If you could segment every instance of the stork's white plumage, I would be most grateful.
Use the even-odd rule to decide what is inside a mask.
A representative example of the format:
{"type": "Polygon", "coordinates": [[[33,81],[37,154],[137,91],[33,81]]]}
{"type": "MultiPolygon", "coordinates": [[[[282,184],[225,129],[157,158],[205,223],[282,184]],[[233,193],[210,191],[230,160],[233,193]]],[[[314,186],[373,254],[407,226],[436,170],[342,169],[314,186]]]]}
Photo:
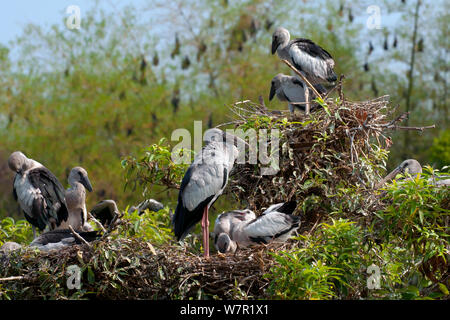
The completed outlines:
{"type": "MultiPolygon", "coordinates": [[[[279,73],[272,79],[269,97],[270,102],[275,95],[280,101],[287,101],[288,103],[289,111],[293,113],[295,109],[299,109],[303,111],[306,109],[305,104],[301,104],[306,102],[305,95],[305,84],[296,77],[286,75],[279,73]]],[[[322,85],[318,84],[314,86],[319,93],[325,93],[325,89],[322,85]]]]}
{"type": "Polygon", "coordinates": [[[262,243],[266,244],[272,242],[281,242],[285,241],[291,237],[293,232],[299,227],[300,221],[299,217],[291,214],[295,209],[296,205],[295,201],[273,205],[261,214],[258,218],[252,210],[236,210],[224,213],[217,217],[213,234],[214,242],[217,250],[222,253],[229,252],[234,252],[238,246],[245,247],[250,245],[262,243]]]}
{"type": "Polygon", "coordinates": [[[193,162],[188,169],[181,183],[178,200],[178,204],[172,220],[174,228],[174,233],[178,240],[182,240],[194,225],[202,220],[204,256],[209,256],[209,230],[208,209],[217,199],[221,195],[227,184],[229,175],[238,156],[239,152],[237,148],[237,143],[247,144],[243,140],[230,134],[226,133],[219,129],[214,128],[209,130],[205,134],[205,138],[206,144],[201,151],[195,157],[193,162]]]}
{"type": "Polygon", "coordinates": [[[64,189],[59,181],[50,171],[37,161],[27,158],[22,152],[16,151],[9,156],[8,163],[10,169],[16,173],[14,180],[13,191],[14,197],[18,202],[25,215],[26,220],[31,223],[33,227],[33,232],[35,236],[35,227],[39,228],[42,232],[47,226],[51,231],[68,219],[68,211],[66,205],[64,194],[64,189]]]}
{"type": "MultiPolygon", "coordinates": [[[[337,76],[333,69],[335,65],[334,59],[332,57],[327,51],[309,39],[299,38],[290,41],[290,32],[286,29],[281,27],[276,29],[272,36],[272,54],[276,53],[280,58],[289,62],[300,72],[301,72],[312,85],[329,82],[333,82],[337,80],[337,76]]],[[[309,91],[306,85],[304,88],[304,92],[306,103],[306,112],[309,113],[309,91]]]]}

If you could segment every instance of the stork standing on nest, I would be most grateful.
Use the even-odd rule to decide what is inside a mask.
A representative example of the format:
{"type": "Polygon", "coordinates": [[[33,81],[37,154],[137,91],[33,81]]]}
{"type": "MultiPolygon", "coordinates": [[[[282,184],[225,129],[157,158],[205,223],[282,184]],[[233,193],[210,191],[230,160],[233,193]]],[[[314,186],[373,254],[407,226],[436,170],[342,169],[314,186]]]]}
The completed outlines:
{"type": "Polygon", "coordinates": [[[206,144],[201,151],[195,156],[194,160],[183,177],[179,191],[178,204],[172,220],[175,236],[179,241],[183,239],[194,225],[201,221],[203,240],[204,257],[209,257],[209,226],[208,211],[211,206],[223,192],[227,184],[229,174],[233,167],[234,163],[243,147],[245,148],[246,142],[232,134],[226,133],[219,129],[214,128],[205,132],[205,139],[206,144]],[[238,143],[241,147],[238,151],[238,143]]]}
{"type": "MultiPolygon", "coordinates": [[[[290,34],[287,29],[280,27],[274,31],[272,38],[272,54],[276,53],[280,58],[289,62],[313,85],[322,83],[333,82],[337,80],[337,76],[333,69],[335,64],[335,63],[331,55],[324,49],[309,39],[299,38],[290,41],[290,34]]],[[[308,86],[304,84],[304,93],[306,104],[306,113],[308,114],[310,109],[309,102],[309,93],[308,86]]]]}
{"type": "Polygon", "coordinates": [[[64,195],[64,188],[58,180],[48,169],[38,162],[28,158],[21,151],[16,151],[10,155],[8,162],[9,168],[16,173],[13,186],[13,195],[23,211],[26,219],[32,225],[34,237],[36,238],[36,234],[35,227],[42,231],[47,227],[51,230],[55,229],[68,219],[68,211],[64,195]]]}
{"type": "Polygon", "coordinates": [[[81,167],[74,167],[69,174],[68,181],[70,188],[65,191],[65,197],[69,215],[68,220],[60,225],[57,229],[67,229],[69,224],[75,230],[93,231],[87,221],[86,196],[86,189],[91,193],[93,189],[86,170],[81,167]]]}
{"type": "MultiPolygon", "coordinates": [[[[269,101],[271,101],[275,95],[281,101],[287,101],[290,112],[294,113],[295,109],[299,109],[305,112],[305,100],[306,102],[304,91],[306,85],[296,77],[286,75],[279,73],[272,79],[269,97],[269,101]]],[[[326,90],[321,84],[317,84],[313,87],[321,94],[326,92],[326,90]]],[[[307,88],[308,91],[311,90],[307,88]]]]}
{"type": "Polygon", "coordinates": [[[215,247],[220,253],[235,252],[238,246],[244,247],[255,244],[267,244],[273,242],[283,242],[290,238],[292,234],[300,225],[300,217],[292,215],[297,205],[296,201],[276,204],[271,206],[258,217],[250,210],[236,210],[220,214],[217,218],[213,234],[215,247]]]}

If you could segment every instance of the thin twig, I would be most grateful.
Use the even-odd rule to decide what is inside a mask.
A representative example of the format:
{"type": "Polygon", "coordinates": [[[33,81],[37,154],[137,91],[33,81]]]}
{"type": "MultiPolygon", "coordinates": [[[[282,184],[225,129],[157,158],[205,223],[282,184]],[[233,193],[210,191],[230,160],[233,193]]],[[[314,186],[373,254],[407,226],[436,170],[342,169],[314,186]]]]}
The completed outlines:
{"type": "Polygon", "coordinates": [[[69,229],[76,238],[85,244],[90,247],[90,244],[75,231],[72,227],[72,226],[69,225],[69,229]]]}
{"type": "Polygon", "coordinates": [[[0,278],[0,282],[7,281],[9,281],[22,280],[26,278],[23,276],[10,276],[12,277],[0,278]]]}
{"type": "Polygon", "coordinates": [[[104,233],[107,233],[107,231],[101,223],[89,212],[88,213],[89,220],[90,218],[97,226],[101,228],[104,233]]]}

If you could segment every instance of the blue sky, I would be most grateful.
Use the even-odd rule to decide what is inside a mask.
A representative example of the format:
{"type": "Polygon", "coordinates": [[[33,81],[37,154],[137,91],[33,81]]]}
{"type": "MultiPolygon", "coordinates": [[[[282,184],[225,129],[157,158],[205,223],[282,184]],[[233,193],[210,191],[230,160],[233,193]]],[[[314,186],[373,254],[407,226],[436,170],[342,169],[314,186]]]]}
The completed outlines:
{"type": "MultiPolygon", "coordinates": [[[[0,43],[6,44],[20,34],[25,26],[29,23],[37,24],[46,27],[56,24],[63,24],[64,18],[68,16],[65,12],[67,7],[71,5],[76,5],[80,7],[81,11],[81,18],[83,15],[83,11],[88,10],[97,3],[93,0],[14,0],[12,1],[2,1],[0,16],[0,43]]],[[[138,5],[146,2],[146,0],[100,0],[100,7],[107,11],[111,11],[131,3],[138,5]]]]}

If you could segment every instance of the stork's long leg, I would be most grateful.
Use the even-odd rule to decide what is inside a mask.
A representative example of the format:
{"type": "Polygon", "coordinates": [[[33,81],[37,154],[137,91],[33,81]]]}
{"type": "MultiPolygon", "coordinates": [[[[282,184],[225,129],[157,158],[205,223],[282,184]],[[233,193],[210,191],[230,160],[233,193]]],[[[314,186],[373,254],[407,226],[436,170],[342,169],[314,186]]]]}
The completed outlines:
{"type": "Polygon", "coordinates": [[[204,257],[209,257],[209,225],[208,210],[208,206],[206,206],[204,210],[204,211],[201,224],[202,228],[203,237],[203,241],[204,257]]]}
{"type": "Polygon", "coordinates": [[[306,105],[305,106],[305,112],[307,116],[310,112],[310,106],[309,93],[309,89],[307,85],[305,83],[304,86],[304,93],[306,105]]]}

